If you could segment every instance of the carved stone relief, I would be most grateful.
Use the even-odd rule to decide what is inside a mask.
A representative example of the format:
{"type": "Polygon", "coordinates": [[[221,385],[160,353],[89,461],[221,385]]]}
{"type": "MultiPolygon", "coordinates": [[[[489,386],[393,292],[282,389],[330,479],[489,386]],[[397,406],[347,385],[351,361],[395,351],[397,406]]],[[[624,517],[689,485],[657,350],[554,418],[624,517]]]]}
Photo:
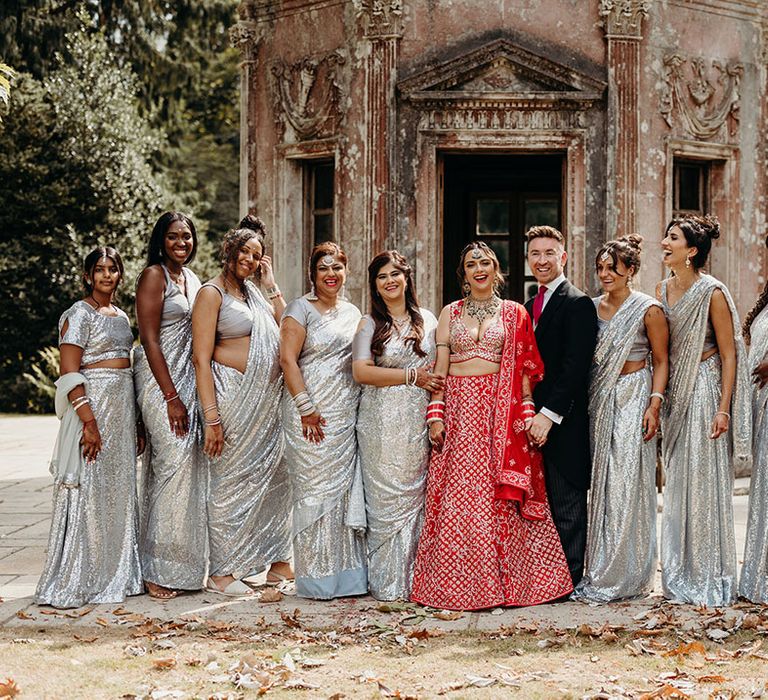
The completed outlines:
{"type": "Polygon", "coordinates": [[[290,126],[297,141],[327,137],[335,133],[344,116],[345,111],[342,88],[339,82],[338,68],[347,61],[342,51],[336,51],[319,59],[307,58],[292,64],[287,64],[280,60],[275,60],[270,68],[275,118],[281,137],[286,138],[286,126],[290,126]]]}
{"type": "Polygon", "coordinates": [[[353,0],[355,11],[364,33],[368,38],[401,36],[403,31],[403,5],[402,0],[353,0]]]}
{"type": "Polygon", "coordinates": [[[240,22],[229,28],[229,39],[231,47],[239,49],[244,60],[254,60],[257,49],[257,45],[261,38],[261,34],[255,26],[240,22]]]}
{"type": "Polygon", "coordinates": [[[669,127],[675,128],[675,116],[679,118],[681,126],[693,137],[704,140],[711,139],[720,134],[730,117],[737,123],[739,118],[739,87],[744,65],[733,61],[727,63],[717,60],[712,60],[709,67],[704,59],[699,57],[686,59],[678,54],[671,54],[664,59],[665,73],[664,78],[665,84],[661,97],[660,111],[669,127]]]}
{"type": "Polygon", "coordinates": [[[647,17],[651,4],[650,0],[600,0],[599,14],[603,19],[606,36],[641,38],[642,34],[642,20],[647,17]]]}
{"type": "Polygon", "coordinates": [[[584,113],[580,111],[511,108],[507,105],[495,107],[483,106],[472,108],[457,108],[428,109],[421,114],[419,125],[420,130],[437,131],[493,131],[497,130],[510,131],[567,131],[586,127],[584,113]]]}

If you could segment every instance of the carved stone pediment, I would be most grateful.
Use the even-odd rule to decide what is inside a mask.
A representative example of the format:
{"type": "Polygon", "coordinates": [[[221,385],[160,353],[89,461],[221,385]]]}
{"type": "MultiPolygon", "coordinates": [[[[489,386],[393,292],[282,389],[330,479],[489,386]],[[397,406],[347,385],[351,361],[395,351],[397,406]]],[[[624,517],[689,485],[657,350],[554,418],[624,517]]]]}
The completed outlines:
{"type": "Polygon", "coordinates": [[[398,85],[399,92],[409,101],[439,103],[469,101],[518,102],[572,102],[577,104],[601,99],[606,86],[603,82],[526,50],[505,39],[501,39],[403,80],[398,85]]]}

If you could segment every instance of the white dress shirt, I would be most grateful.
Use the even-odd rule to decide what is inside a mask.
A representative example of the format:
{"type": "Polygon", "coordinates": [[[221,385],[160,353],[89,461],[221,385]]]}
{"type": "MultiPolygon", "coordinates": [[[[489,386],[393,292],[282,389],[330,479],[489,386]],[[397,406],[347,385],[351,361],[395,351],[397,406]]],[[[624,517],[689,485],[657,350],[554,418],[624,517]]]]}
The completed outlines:
{"type": "MultiPolygon", "coordinates": [[[[557,278],[544,285],[546,289],[544,296],[542,308],[542,313],[553,293],[566,279],[565,273],[561,273],[557,278]]],[[[559,425],[562,423],[563,417],[551,410],[545,407],[541,407],[540,413],[559,425]]]]}

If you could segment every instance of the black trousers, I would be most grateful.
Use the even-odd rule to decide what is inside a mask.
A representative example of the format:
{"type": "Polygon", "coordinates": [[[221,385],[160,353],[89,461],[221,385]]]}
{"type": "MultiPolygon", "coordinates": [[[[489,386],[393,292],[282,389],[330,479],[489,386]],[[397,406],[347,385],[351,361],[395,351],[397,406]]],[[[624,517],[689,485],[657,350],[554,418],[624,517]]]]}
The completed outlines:
{"type": "Polygon", "coordinates": [[[560,538],[567,560],[574,586],[580,581],[583,575],[587,528],[587,497],[588,491],[577,488],[563,477],[558,470],[545,462],[545,477],[547,493],[554,522],[560,538]]]}

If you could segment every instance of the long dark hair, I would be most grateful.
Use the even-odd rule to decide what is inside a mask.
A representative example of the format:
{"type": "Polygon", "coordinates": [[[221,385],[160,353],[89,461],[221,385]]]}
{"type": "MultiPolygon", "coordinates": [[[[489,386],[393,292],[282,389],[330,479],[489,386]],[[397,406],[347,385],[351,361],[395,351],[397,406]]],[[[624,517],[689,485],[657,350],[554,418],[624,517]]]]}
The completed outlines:
{"type": "Polygon", "coordinates": [[[196,229],[192,220],[183,213],[174,211],[169,211],[162,214],[154,225],[148,244],[147,257],[147,267],[157,264],[163,264],[166,258],[165,251],[165,236],[171,224],[178,221],[182,222],[189,228],[192,235],[193,246],[192,251],[184,262],[185,265],[194,260],[197,252],[198,242],[196,229]]]}
{"type": "Polygon", "coordinates": [[[93,272],[96,265],[100,259],[105,257],[112,260],[115,264],[119,272],[118,287],[124,276],[124,267],[122,259],[116,249],[110,246],[100,246],[89,252],[84,259],[82,281],[87,294],[93,293],[93,272]]]}
{"type": "Polygon", "coordinates": [[[405,306],[411,320],[411,331],[403,340],[411,343],[414,351],[419,357],[425,357],[427,353],[420,347],[424,332],[424,324],[423,317],[420,311],[411,269],[405,257],[395,250],[388,250],[377,255],[373,258],[368,267],[368,276],[371,304],[371,315],[375,326],[371,344],[371,352],[373,356],[382,356],[385,346],[392,334],[393,322],[386,304],[377,290],[376,279],[379,272],[385,265],[390,264],[403,273],[406,279],[405,298],[405,306]]]}

